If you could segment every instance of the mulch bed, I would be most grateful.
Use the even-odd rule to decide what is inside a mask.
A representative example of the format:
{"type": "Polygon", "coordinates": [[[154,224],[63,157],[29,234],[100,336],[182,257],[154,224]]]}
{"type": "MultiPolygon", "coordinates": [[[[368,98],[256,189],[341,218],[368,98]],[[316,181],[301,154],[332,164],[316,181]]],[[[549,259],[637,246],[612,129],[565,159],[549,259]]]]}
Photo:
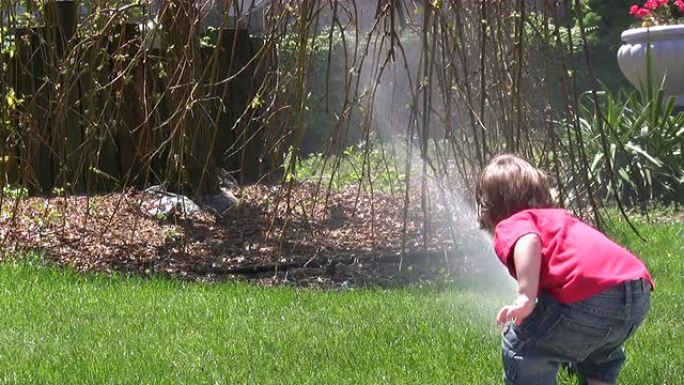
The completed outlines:
{"type": "Polygon", "coordinates": [[[419,197],[413,200],[406,211],[406,234],[405,253],[401,254],[404,229],[404,197],[381,193],[370,194],[352,187],[326,194],[313,185],[303,184],[292,190],[288,201],[285,187],[258,185],[239,187],[231,191],[240,201],[220,218],[206,212],[162,218],[149,214],[157,199],[139,190],[96,196],[32,197],[1,202],[0,231],[5,255],[14,255],[19,250],[42,249],[49,260],[85,272],[119,272],[206,280],[245,279],[262,284],[288,284],[329,287],[368,284],[387,285],[437,277],[457,276],[478,266],[473,258],[468,258],[469,239],[480,237],[472,216],[456,212],[433,191],[427,202],[429,213],[428,230],[423,234],[424,218],[419,197]]]}

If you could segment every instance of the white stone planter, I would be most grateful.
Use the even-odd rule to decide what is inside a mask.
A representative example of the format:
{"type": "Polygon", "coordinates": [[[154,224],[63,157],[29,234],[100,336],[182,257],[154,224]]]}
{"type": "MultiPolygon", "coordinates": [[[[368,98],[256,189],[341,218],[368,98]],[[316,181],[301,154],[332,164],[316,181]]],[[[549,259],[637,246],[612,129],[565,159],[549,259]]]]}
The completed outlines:
{"type": "Polygon", "coordinates": [[[647,46],[650,42],[650,51],[652,66],[652,81],[655,86],[662,84],[666,95],[675,97],[678,106],[684,106],[684,25],[670,25],[668,26],[660,26],[630,29],[623,32],[621,38],[624,43],[619,50],[617,56],[619,67],[631,84],[640,89],[645,88],[647,84],[647,46]]]}

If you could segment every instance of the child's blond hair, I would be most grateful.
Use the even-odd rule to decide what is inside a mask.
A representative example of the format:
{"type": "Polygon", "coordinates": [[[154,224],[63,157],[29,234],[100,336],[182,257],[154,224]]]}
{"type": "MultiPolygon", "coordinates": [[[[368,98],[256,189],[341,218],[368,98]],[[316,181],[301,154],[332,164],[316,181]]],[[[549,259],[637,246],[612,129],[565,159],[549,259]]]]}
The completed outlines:
{"type": "Polygon", "coordinates": [[[484,168],[476,187],[476,197],[478,209],[478,217],[481,227],[491,230],[502,220],[522,210],[533,208],[544,208],[553,207],[553,201],[546,175],[541,171],[522,158],[509,154],[504,154],[496,157],[484,168]]]}

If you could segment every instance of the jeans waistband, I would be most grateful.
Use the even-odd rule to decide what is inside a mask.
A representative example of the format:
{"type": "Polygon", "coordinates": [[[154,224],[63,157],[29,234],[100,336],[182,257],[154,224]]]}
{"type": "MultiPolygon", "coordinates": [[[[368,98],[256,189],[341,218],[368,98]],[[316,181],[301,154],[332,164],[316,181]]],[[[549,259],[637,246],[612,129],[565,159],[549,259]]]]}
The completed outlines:
{"type": "Polygon", "coordinates": [[[625,287],[630,286],[631,288],[632,293],[640,292],[651,291],[652,287],[649,281],[645,279],[641,278],[642,279],[637,279],[624,282],[623,284],[625,287]]]}
{"type": "Polygon", "coordinates": [[[649,292],[652,290],[652,286],[648,280],[641,278],[643,279],[638,279],[626,281],[614,287],[603,292],[602,295],[609,296],[622,296],[626,294],[631,295],[645,292],[649,292]]]}
{"type": "Polygon", "coordinates": [[[649,295],[651,289],[651,285],[649,281],[645,279],[636,279],[623,282],[601,293],[582,301],[572,304],[573,307],[582,311],[596,315],[618,319],[631,319],[634,306],[641,306],[649,295]]]}

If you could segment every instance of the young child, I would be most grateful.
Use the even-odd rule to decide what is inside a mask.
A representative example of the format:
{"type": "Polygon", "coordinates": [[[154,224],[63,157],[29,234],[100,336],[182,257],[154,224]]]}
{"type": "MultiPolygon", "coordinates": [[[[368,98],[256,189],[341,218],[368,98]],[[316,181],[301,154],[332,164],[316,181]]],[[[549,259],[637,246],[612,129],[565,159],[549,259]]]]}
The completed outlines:
{"type": "Polygon", "coordinates": [[[493,159],[483,172],[476,188],[479,219],[482,227],[494,233],[494,248],[498,257],[518,283],[518,296],[514,303],[503,307],[497,315],[497,323],[505,325],[502,344],[505,384],[534,385],[555,384],[560,364],[573,367],[589,385],[614,384],[625,360],[623,344],[642,323],[650,307],[650,292],[654,285],[648,270],[639,259],[592,227],[554,206],[545,174],[524,160],[513,155],[502,155],[493,159]]]}

